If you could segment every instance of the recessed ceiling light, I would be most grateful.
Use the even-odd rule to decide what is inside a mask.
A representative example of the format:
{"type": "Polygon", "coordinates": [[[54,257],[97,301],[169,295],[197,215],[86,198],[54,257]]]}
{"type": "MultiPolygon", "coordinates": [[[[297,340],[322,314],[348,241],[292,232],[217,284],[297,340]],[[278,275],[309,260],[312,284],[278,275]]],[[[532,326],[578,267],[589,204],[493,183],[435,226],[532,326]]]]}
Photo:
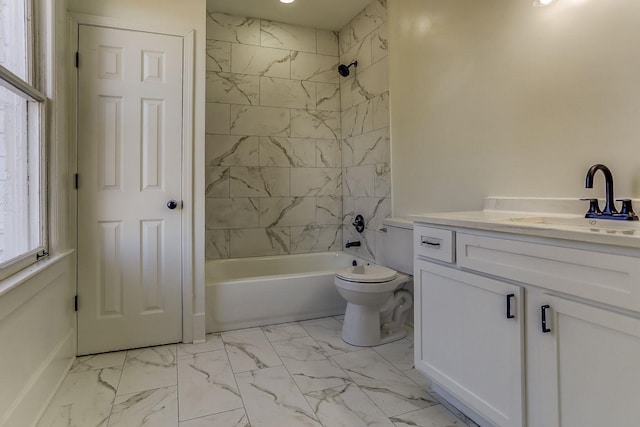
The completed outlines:
{"type": "Polygon", "coordinates": [[[535,6],[546,6],[554,2],[556,0],[535,0],[534,3],[535,6]]]}
{"type": "Polygon", "coordinates": [[[292,3],[296,0],[280,0],[281,3],[290,4],[288,3],[292,3]]]}

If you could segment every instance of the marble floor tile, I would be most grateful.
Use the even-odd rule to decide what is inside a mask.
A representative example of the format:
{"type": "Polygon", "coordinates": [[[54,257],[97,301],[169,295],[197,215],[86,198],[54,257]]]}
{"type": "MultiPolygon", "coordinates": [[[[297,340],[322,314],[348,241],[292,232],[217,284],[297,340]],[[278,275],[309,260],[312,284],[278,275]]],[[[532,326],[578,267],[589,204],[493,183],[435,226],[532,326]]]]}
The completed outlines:
{"type": "Polygon", "coordinates": [[[290,323],[279,324],[268,326],[261,327],[266,336],[269,341],[273,342],[298,338],[308,336],[308,333],[303,329],[298,322],[290,323]]]}
{"type": "Polygon", "coordinates": [[[427,392],[413,382],[374,351],[370,349],[366,349],[355,352],[332,356],[339,366],[346,371],[354,381],[374,402],[387,416],[394,416],[437,404],[427,392]]]}
{"type": "Polygon", "coordinates": [[[176,345],[161,346],[127,351],[127,354],[119,386],[117,391],[119,395],[131,394],[135,392],[171,386],[177,384],[176,354],[176,345]]]}
{"type": "Polygon", "coordinates": [[[222,333],[222,338],[225,344],[225,348],[229,356],[234,374],[235,373],[281,365],[281,361],[266,337],[263,331],[259,328],[247,329],[222,333]]]}
{"type": "Polygon", "coordinates": [[[287,371],[283,366],[279,366],[240,373],[236,377],[250,422],[253,427],[271,427],[294,426],[298,427],[313,426],[322,426],[287,371]]]}
{"type": "Polygon", "coordinates": [[[221,337],[220,333],[214,333],[212,334],[206,334],[206,343],[186,344],[178,344],[177,349],[177,355],[180,356],[199,353],[224,349],[224,344],[221,337]]]}
{"type": "Polygon", "coordinates": [[[343,386],[305,394],[307,400],[318,417],[325,426],[338,427],[393,427],[393,425],[389,420],[382,412],[354,383],[343,385],[343,386]]]}
{"type": "Polygon", "coordinates": [[[121,367],[115,368],[96,369],[70,374],[66,376],[56,394],[46,410],[38,425],[40,427],[106,427],[122,371],[121,367]]]}
{"type": "Polygon", "coordinates": [[[326,360],[330,355],[312,338],[307,336],[303,338],[298,338],[287,340],[279,341],[272,344],[274,349],[281,359],[287,359],[300,361],[326,360]]]}
{"type": "Polygon", "coordinates": [[[303,393],[327,389],[351,383],[352,382],[349,376],[331,360],[327,359],[323,360],[305,361],[283,358],[284,365],[292,376],[295,382],[303,393]]]}
{"type": "Polygon", "coordinates": [[[117,352],[107,353],[77,357],[69,373],[83,372],[89,370],[106,368],[111,367],[122,367],[126,356],[127,351],[121,351],[117,352]]]}
{"type": "Polygon", "coordinates": [[[479,427],[474,422],[431,390],[428,379],[413,367],[413,330],[409,328],[406,339],[376,347],[364,348],[343,343],[341,336],[343,315],[207,335],[204,343],[161,346],[81,357],[77,359],[40,421],[38,427],[107,427],[132,426],[217,427],[306,426],[347,427],[370,426],[377,427],[410,426],[447,427],[479,427]]]}
{"type": "Polygon", "coordinates": [[[334,355],[359,350],[362,348],[360,347],[353,346],[343,341],[341,337],[342,329],[342,324],[333,318],[323,318],[300,322],[302,326],[311,336],[325,351],[328,355],[334,355]]]}
{"type": "Polygon", "coordinates": [[[461,420],[457,418],[449,411],[441,405],[435,405],[420,410],[392,417],[389,419],[394,423],[396,427],[461,427],[465,425],[461,420]]]}
{"type": "Polygon", "coordinates": [[[250,427],[250,425],[244,409],[237,409],[230,411],[224,412],[196,419],[180,422],[179,427],[250,427]]]}
{"type": "Polygon", "coordinates": [[[343,324],[344,320],[344,315],[341,315],[337,316],[333,316],[334,320],[335,319],[342,324],[343,324]]]}
{"type": "Polygon", "coordinates": [[[221,350],[178,357],[179,401],[180,420],[186,420],[226,411],[242,408],[243,405],[226,352],[221,350]]]}
{"type": "Polygon", "coordinates": [[[374,347],[371,348],[397,368],[402,371],[408,370],[414,368],[414,349],[413,342],[409,340],[405,339],[374,347]]]}
{"type": "Polygon", "coordinates": [[[109,422],[109,427],[176,427],[178,420],[177,386],[171,386],[171,387],[148,390],[127,395],[123,395],[116,397],[109,422]]]}
{"type": "Polygon", "coordinates": [[[428,392],[432,392],[429,380],[424,374],[414,368],[407,370],[403,371],[403,375],[404,374],[416,384],[428,392]]]}

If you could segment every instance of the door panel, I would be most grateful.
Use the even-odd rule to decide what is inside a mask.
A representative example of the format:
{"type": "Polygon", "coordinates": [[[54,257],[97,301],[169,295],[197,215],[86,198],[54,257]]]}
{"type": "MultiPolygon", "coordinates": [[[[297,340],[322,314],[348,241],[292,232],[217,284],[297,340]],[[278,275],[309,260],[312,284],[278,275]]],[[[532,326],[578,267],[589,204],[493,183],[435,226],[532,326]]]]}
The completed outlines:
{"type": "Polygon", "coordinates": [[[81,25],[79,36],[80,67],[78,73],[78,288],[79,302],[78,325],[78,354],[88,354],[181,341],[182,334],[181,229],[181,208],[170,210],[166,204],[170,199],[181,201],[182,106],[182,37],[81,25]]]}

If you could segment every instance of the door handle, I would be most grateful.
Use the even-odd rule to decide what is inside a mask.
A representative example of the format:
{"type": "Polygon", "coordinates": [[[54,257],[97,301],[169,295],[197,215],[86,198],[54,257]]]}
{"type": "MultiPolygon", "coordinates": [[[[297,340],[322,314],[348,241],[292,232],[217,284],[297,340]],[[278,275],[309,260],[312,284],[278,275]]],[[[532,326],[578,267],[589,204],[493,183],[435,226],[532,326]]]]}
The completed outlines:
{"type": "Polygon", "coordinates": [[[507,319],[511,319],[515,318],[515,314],[512,313],[512,309],[511,304],[512,300],[515,298],[515,294],[509,294],[507,295],[506,296],[506,315],[507,319]]]}
{"type": "Polygon", "coordinates": [[[543,333],[548,333],[552,331],[549,327],[548,329],[547,316],[547,310],[551,307],[548,305],[545,305],[541,306],[541,329],[543,333]]]}
{"type": "Polygon", "coordinates": [[[177,208],[178,204],[176,200],[169,200],[171,201],[167,202],[167,208],[171,210],[173,210],[177,208]]]}

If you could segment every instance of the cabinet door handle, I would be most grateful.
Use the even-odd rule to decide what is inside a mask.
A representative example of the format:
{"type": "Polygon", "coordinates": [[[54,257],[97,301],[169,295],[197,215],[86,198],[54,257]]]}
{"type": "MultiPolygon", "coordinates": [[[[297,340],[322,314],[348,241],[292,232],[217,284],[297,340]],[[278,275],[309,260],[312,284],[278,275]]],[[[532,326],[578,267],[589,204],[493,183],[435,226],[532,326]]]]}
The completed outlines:
{"type": "Polygon", "coordinates": [[[509,294],[507,295],[506,296],[506,315],[507,319],[511,319],[515,318],[515,314],[512,313],[512,309],[511,304],[512,300],[515,298],[515,294],[509,294]]]}
{"type": "Polygon", "coordinates": [[[541,329],[543,333],[548,333],[552,331],[549,327],[548,329],[547,316],[547,310],[551,307],[548,305],[545,305],[541,306],[541,329]]]}
{"type": "Polygon", "coordinates": [[[428,238],[423,237],[420,244],[428,246],[438,247],[442,244],[439,242],[429,241],[428,238]]]}

